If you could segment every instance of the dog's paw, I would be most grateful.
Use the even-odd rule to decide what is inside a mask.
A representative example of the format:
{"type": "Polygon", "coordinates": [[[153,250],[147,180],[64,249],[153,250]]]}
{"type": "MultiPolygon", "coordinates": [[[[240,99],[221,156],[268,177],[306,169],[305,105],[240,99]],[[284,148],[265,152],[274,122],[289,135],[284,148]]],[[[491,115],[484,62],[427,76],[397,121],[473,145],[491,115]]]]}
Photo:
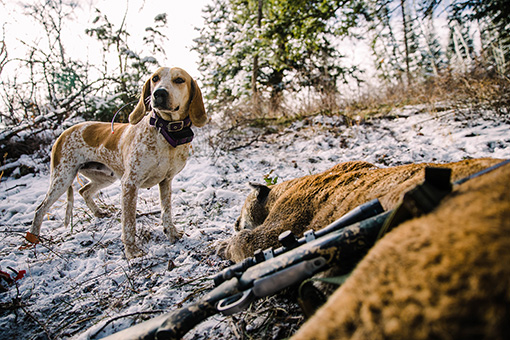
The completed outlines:
{"type": "Polygon", "coordinates": [[[173,243],[179,239],[183,236],[183,232],[179,230],[177,230],[173,225],[164,228],[164,232],[166,236],[171,243],[173,243]]]}
{"type": "Polygon", "coordinates": [[[134,246],[130,246],[126,245],[125,248],[125,254],[128,260],[129,259],[133,259],[139,257],[145,256],[146,254],[141,248],[134,246]]]}
{"type": "Polygon", "coordinates": [[[111,217],[112,215],[113,214],[109,211],[101,210],[93,213],[96,218],[102,218],[111,217]]]}

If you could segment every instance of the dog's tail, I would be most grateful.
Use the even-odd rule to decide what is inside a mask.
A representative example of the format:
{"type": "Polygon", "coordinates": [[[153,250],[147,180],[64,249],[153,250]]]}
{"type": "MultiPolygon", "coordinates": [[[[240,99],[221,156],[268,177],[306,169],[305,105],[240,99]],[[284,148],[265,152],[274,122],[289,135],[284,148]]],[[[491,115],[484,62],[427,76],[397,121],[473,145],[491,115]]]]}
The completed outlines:
{"type": "Polygon", "coordinates": [[[74,202],[74,192],[73,187],[74,186],[70,185],[67,191],[67,200],[66,213],[64,222],[64,226],[67,227],[72,221],[72,214],[74,202]]]}

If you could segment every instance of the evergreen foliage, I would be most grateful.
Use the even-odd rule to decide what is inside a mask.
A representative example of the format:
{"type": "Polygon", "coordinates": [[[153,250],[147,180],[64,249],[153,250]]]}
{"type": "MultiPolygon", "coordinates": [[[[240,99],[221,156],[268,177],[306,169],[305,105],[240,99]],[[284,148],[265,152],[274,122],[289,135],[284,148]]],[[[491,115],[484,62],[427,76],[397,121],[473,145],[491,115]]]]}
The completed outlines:
{"type": "Polygon", "coordinates": [[[342,64],[341,42],[346,39],[366,40],[372,51],[372,57],[379,79],[387,86],[411,86],[452,71],[467,72],[477,65],[492,67],[502,76],[508,73],[509,58],[508,11],[505,1],[457,0],[450,4],[438,0],[398,1],[386,0],[344,1],[334,0],[295,1],[287,0],[216,0],[204,10],[205,22],[193,48],[201,55],[199,64],[210,105],[214,110],[228,112],[238,106],[259,116],[281,110],[283,93],[312,93],[317,96],[337,94],[340,82],[346,80],[348,75],[355,75],[356,67],[348,68],[342,64]],[[449,26],[448,42],[441,42],[438,30],[444,21],[449,26]],[[482,42],[482,50],[476,51],[474,41],[478,36],[482,42]]]}
{"type": "Polygon", "coordinates": [[[482,56],[486,62],[495,68],[498,73],[508,76],[508,72],[510,72],[510,6],[507,0],[459,0],[453,3],[451,18],[456,21],[477,24],[479,28],[482,47],[482,56]]]}
{"type": "MultiPolygon", "coordinates": [[[[334,43],[335,37],[347,34],[349,28],[355,26],[362,7],[358,1],[298,0],[216,0],[204,10],[205,23],[200,33],[200,37],[196,39],[194,48],[200,55],[199,69],[202,73],[204,85],[208,90],[209,103],[216,108],[222,107],[227,103],[249,102],[253,97],[266,102],[270,111],[278,109],[282,101],[283,91],[295,92],[310,89],[319,93],[333,93],[337,91],[337,82],[353,71],[341,65],[342,55],[334,43]],[[339,8],[350,8],[345,10],[339,15],[339,8]]],[[[259,111],[262,103],[258,101],[256,106],[259,111]]]]}

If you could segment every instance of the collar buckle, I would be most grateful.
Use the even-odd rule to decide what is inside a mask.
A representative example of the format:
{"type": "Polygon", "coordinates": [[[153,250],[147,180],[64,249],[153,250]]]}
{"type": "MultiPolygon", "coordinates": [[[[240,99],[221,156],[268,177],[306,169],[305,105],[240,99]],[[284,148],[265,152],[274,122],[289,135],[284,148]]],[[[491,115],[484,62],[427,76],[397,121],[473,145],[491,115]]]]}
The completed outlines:
{"type": "Polygon", "coordinates": [[[169,122],[167,125],[167,130],[170,132],[174,132],[181,131],[185,126],[184,121],[176,121],[174,122],[169,122]]]}
{"type": "Polygon", "coordinates": [[[167,121],[158,116],[153,112],[150,118],[149,123],[150,125],[155,127],[163,136],[171,146],[176,147],[180,145],[189,143],[193,140],[194,134],[190,127],[192,122],[188,115],[183,121],[167,121]]]}

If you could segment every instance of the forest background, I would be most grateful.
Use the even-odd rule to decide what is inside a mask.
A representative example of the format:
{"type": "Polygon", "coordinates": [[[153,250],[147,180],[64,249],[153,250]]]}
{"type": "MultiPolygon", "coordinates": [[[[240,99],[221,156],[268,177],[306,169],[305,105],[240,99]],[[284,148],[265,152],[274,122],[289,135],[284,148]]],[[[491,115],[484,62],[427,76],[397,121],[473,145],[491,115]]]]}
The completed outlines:
{"type": "MultiPolygon", "coordinates": [[[[504,115],[509,114],[510,8],[504,0],[485,1],[479,0],[384,0],[211,0],[203,9],[203,24],[196,39],[189,44],[193,53],[198,53],[198,76],[213,122],[220,122],[224,129],[276,119],[287,121],[319,112],[347,117],[362,117],[375,113],[389,112],[392,107],[426,102],[433,110],[437,103],[465,106],[489,106],[504,115]],[[349,59],[343,53],[353,52],[349,59]]],[[[126,8],[121,22],[113,22],[90,2],[87,9],[95,14],[84,33],[99,46],[94,58],[83,59],[71,53],[72,46],[62,37],[79,10],[87,10],[81,2],[65,0],[19,1],[20,12],[39,29],[37,41],[19,41],[25,45],[26,55],[13,57],[6,38],[16,34],[4,24],[0,44],[0,149],[6,174],[13,170],[6,165],[24,154],[35,153],[56,138],[48,132],[63,124],[84,120],[110,121],[116,111],[120,109],[119,121],[125,121],[137,98],[143,81],[163,62],[171,58],[167,25],[172,19],[172,4],[165,5],[142,32],[128,32],[127,14],[129,1],[118,8],[126,8]],[[20,133],[24,135],[23,147],[18,144],[20,133]],[[132,38],[141,35],[141,44],[132,38]]]]}

